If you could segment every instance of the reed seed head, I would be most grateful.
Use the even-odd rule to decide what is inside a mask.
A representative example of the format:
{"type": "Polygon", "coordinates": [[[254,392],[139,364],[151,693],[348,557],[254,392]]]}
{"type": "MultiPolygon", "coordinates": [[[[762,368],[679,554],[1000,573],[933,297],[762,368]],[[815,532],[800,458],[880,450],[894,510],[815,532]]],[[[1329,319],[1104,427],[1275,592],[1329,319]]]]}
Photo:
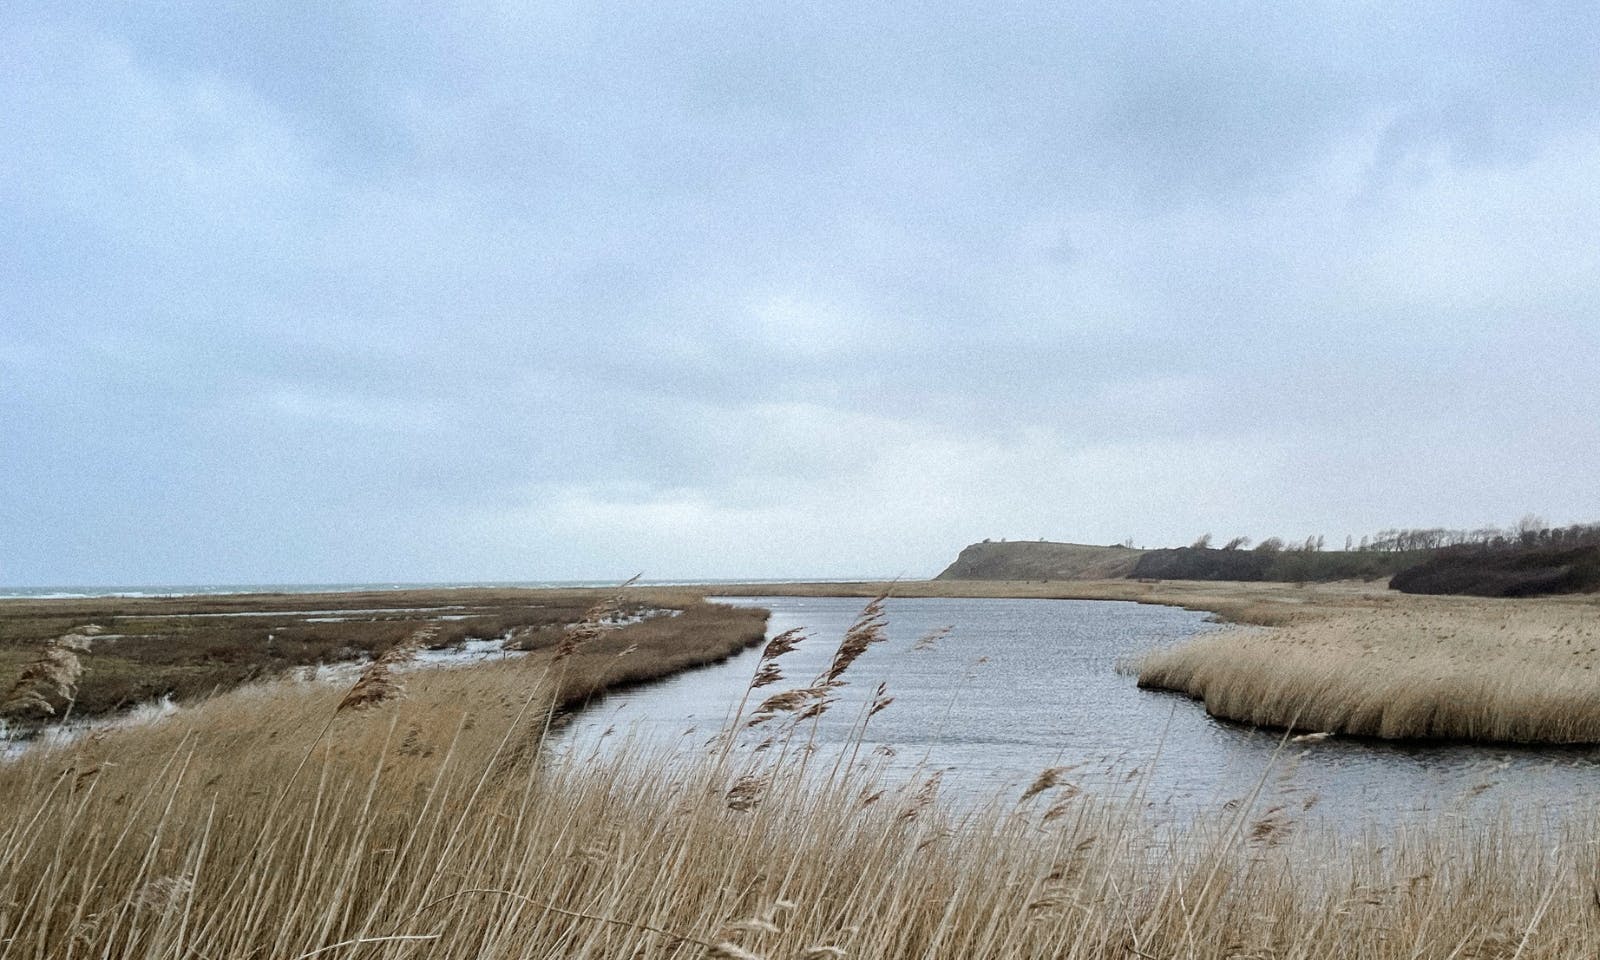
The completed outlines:
{"type": "Polygon", "coordinates": [[[404,692],[404,685],[398,674],[398,669],[413,659],[420,649],[437,636],[438,626],[430,625],[414,632],[405,639],[392,646],[368,665],[337,707],[335,712],[371,707],[401,697],[404,692]]]}
{"type": "Polygon", "coordinates": [[[135,895],[134,904],[137,909],[157,913],[165,913],[180,903],[193,889],[193,881],[185,876],[168,876],[154,879],[143,885],[135,895]]]}
{"type": "Polygon", "coordinates": [[[766,787],[765,777],[751,775],[740,777],[726,793],[725,801],[728,808],[738,811],[747,811],[753,809],[761,800],[766,787]]]}
{"type": "Polygon", "coordinates": [[[641,575],[637,574],[619,585],[610,593],[587,610],[583,619],[567,628],[557,646],[554,660],[559,663],[574,655],[585,646],[615,627],[624,597],[624,591],[639,579],[641,575]]]}
{"type": "Polygon", "coordinates": [[[842,639],[828,668],[819,677],[815,685],[835,685],[850,667],[871,645],[882,642],[886,639],[884,606],[888,597],[880,595],[868,603],[842,639]]]}
{"type": "Polygon", "coordinates": [[[1018,803],[1025,802],[1035,796],[1060,784],[1064,775],[1068,768],[1059,766],[1044,769],[1023,793],[1018,803]]]}
{"type": "Polygon", "coordinates": [[[774,663],[767,662],[762,664],[755,675],[750,685],[750,689],[758,689],[779,682],[784,678],[778,666],[774,663]]]}
{"type": "Polygon", "coordinates": [[[933,649],[936,645],[953,631],[953,626],[947,625],[931,630],[919,637],[912,646],[913,652],[920,652],[933,649]]]}
{"type": "Polygon", "coordinates": [[[802,628],[792,628],[773,637],[765,646],[760,659],[764,662],[773,660],[793,651],[797,647],[799,642],[805,638],[805,634],[802,628]]]}

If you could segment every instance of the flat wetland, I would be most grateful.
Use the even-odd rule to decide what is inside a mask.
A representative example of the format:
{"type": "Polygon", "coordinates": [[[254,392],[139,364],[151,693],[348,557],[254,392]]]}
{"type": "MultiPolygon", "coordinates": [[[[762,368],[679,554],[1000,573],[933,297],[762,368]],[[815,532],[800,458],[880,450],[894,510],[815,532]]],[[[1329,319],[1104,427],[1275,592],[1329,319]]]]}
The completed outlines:
{"type": "Polygon", "coordinates": [[[1338,829],[1292,783],[1297,755],[1461,749],[1458,739],[1583,741],[1587,703],[1600,701],[1596,597],[1512,601],[1400,596],[1374,584],[928,582],[631,588],[608,604],[608,591],[434,590],[345,594],[0,602],[0,683],[37,658],[44,642],[93,624],[73,713],[97,719],[151,696],[174,695],[181,709],[147,726],[97,725],[81,737],[0,763],[0,960],[16,957],[377,957],[1068,958],[1591,958],[1600,939],[1600,871],[1593,811],[1568,797],[1549,811],[1520,795],[1467,818],[1443,804],[1401,824],[1340,809],[1338,829]],[[1047,696],[1110,697],[1113,685],[1134,711],[1106,721],[1108,736],[1181,752],[1180,723],[1259,744],[1257,771],[1171,818],[1151,809],[1159,782],[1136,756],[1121,789],[1088,782],[1076,756],[1100,733],[1084,720],[1056,735],[1047,696]],[[1004,740],[1072,741],[1004,771],[1008,788],[952,802],[950,763],[901,764],[876,748],[898,739],[902,758],[939,733],[926,701],[1003,657],[1023,672],[971,712],[1012,728],[970,747],[970,766],[1004,740]],[[737,671],[737,704],[694,731],[692,750],[591,730],[614,747],[574,750],[562,717],[593,725],[617,708],[604,695],[658,677],[684,689],[737,671]],[[463,669],[395,672],[421,649],[471,642],[527,649],[463,669]],[[1135,688],[1137,682],[1200,697],[1211,712],[1314,735],[1299,742],[1206,718],[1198,702],[1135,688]],[[1025,644],[987,651],[1025,625],[1060,642],[1027,677],[1025,644]],[[1197,611],[1072,604],[1005,604],[1001,598],[1129,600],[1197,611]],[[348,661],[361,679],[307,680],[310,666],[348,661]],[[938,668],[884,675],[881,667],[922,656],[938,668]],[[805,641],[766,637],[804,624],[818,635],[805,641]],[[737,608],[703,602],[707,594],[745,597],[737,608]],[[1336,733],[1408,738],[1398,747],[1336,733]],[[1050,622],[1090,615],[1075,632],[1050,622]],[[887,586],[897,599],[868,605],[887,586]]]}
{"type": "MultiPolygon", "coordinates": [[[[363,592],[237,594],[179,596],[0,600],[0,684],[9,682],[48,640],[88,623],[100,626],[71,710],[78,717],[99,717],[162,697],[191,701],[250,682],[279,676],[298,668],[371,659],[426,625],[433,630],[427,645],[442,650],[459,647],[470,639],[504,638],[511,647],[528,650],[553,649],[569,624],[582,620],[587,609],[608,593],[593,589],[510,590],[429,588],[363,592]]],[[[624,599],[615,612],[627,620],[650,612],[695,610],[695,622],[732,617],[721,609],[705,608],[697,591],[655,588],[624,599]]]]}

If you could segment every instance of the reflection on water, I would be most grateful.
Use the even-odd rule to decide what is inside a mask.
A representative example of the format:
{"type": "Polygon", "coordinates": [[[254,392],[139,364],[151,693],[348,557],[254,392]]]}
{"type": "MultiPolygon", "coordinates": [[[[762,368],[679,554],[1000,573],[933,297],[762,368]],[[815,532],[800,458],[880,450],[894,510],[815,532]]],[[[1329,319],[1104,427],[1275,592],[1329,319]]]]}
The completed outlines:
{"type": "MultiPolygon", "coordinates": [[[[1391,820],[1422,812],[1478,816],[1507,807],[1585,805],[1600,780],[1600,751],[1380,743],[1336,738],[1313,744],[1282,744],[1282,735],[1213,720],[1187,698],[1136,689],[1132,677],[1115,672],[1118,660],[1216,628],[1203,613],[1123,602],[1019,599],[892,599],[887,603],[888,641],[871,648],[848,673],[849,686],[816,727],[816,742],[824,749],[847,741],[878,681],[886,682],[894,704],[871,719],[867,741],[892,748],[891,774],[944,769],[944,792],[980,799],[1027,784],[1044,766],[1075,765],[1066,778],[1092,793],[1125,795],[1139,785],[1156,811],[1180,816],[1245,796],[1260,783],[1267,801],[1344,820],[1391,820]],[[942,626],[952,630],[927,649],[913,650],[918,638],[942,626]]],[[[563,734],[563,747],[587,752],[631,739],[672,743],[682,750],[700,749],[722,726],[744,693],[759,655],[754,649],[722,664],[614,696],[584,714],[563,734]]],[[[798,626],[810,637],[780,662],[791,685],[802,685],[820,673],[865,602],[859,599],[770,597],[723,600],[770,608],[769,635],[798,626]]]]}

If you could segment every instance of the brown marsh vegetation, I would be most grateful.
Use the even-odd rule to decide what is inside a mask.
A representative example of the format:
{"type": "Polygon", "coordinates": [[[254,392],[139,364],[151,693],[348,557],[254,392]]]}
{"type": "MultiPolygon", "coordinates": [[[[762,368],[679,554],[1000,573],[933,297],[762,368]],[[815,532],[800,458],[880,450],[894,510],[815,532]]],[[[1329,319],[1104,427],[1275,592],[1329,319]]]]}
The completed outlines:
{"type": "MultiPolygon", "coordinates": [[[[453,648],[470,639],[510,638],[514,647],[551,644],[605,593],[597,590],[481,590],[450,589],[317,594],[265,594],[142,598],[104,598],[0,601],[0,682],[9,683],[55,639],[88,622],[104,628],[84,662],[89,667],[78,682],[72,713],[91,718],[168,695],[183,702],[300,667],[377,657],[426,626],[433,629],[426,642],[433,648],[453,648]]],[[[652,610],[684,610],[702,605],[694,592],[657,589],[647,597],[631,595],[617,611],[622,617],[652,610]]],[[[739,622],[750,615],[722,607],[697,610],[694,622],[703,626],[723,616],[739,622]]]]}
{"type": "MultiPolygon", "coordinates": [[[[1009,597],[1130,600],[1211,611],[1224,620],[1276,630],[1223,632],[1149,657],[1138,666],[1141,684],[1195,695],[1216,715],[1254,724],[1390,737],[1436,737],[1535,742],[1600,742],[1600,644],[1600,597],[1505,600],[1409,596],[1358,581],[1312,584],[1117,580],[1096,581],[931,581],[769,584],[631,588],[618,614],[655,610],[681,611],[677,618],[650,618],[594,644],[615,653],[634,645],[649,653],[617,661],[626,683],[647,680],[721,656],[760,633],[751,612],[703,602],[705,594],[846,596],[1009,597]]],[[[188,700],[301,665],[377,656],[428,625],[430,647],[451,646],[471,637],[509,637],[509,647],[549,652],[604,590],[418,590],[349,594],[10,602],[0,604],[0,681],[8,683],[44,652],[48,641],[89,620],[106,626],[77,681],[74,715],[93,716],[166,693],[188,700]]],[[[592,692],[574,686],[564,696],[580,699],[592,692]]]]}
{"type": "Polygon", "coordinates": [[[616,638],[604,630],[535,658],[408,675],[406,692],[339,711],[346,690],[284,681],[247,686],[205,701],[151,727],[107,732],[0,768],[0,957],[245,958],[712,957],[773,960],[841,958],[1407,958],[1591,958],[1600,930],[1591,824],[1574,822],[1534,843],[1521,820],[1467,828],[1449,821],[1380,835],[1335,836],[1299,822],[1298,812],[1245,802],[1176,833],[1147,825],[1138,802],[1105,805],[1074,792],[1067,769],[1044,769],[1025,799],[961,810],[938,800],[937,773],[903,785],[882,784],[870,765],[812,760],[803,713],[850,675],[852,652],[873,642],[874,624],[866,617],[822,677],[782,679],[782,644],[773,645],[755,675],[780,693],[752,690],[746,715],[782,692],[813,691],[769,712],[776,737],[760,752],[713,740],[699,761],[621,750],[611,758],[554,759],[538,749],[555,703],[581,663],[598,679],[631,657],[587,648],[616,638]]]}
{"type": "MultiPolygon", "coordinates": [[[[300,667],[377,657],[424,626],[436,627],[428,645],[438,648],[454,647],[469,639],[507,637],[513,649],[554,645],[606,591],[591,589],[410,589],[359,593],[277,594],[0,601],[0,683],[10,684],[56,638],[91,622],[105,628],[95,642],[71,708],[73,716],[98,717],[167,695],[182,703],[300,667]]],[[[1067,582],[930,581],[768,584],[630,588],[619,612],[626,615],[648,610],[692,611],[708,593],[745,596],[769,594],[873,597],[890,590],[899,596],[1041,597],[1138,600],[1223,611],[1231,618],[1253,623],[1282,613],[1269,600],[1264,607],[1256,598],[1268,587],[1215,584],[1152,584],[1118,580],[1067,582]]],[[[693,611],[695,625],[730,617],[730,627],[747,614],[714,605],[693,611]]],[[[660,675],[645,669],[643,679],[660,675]]]]}
{"type": "Polygon", "coordinates": [[[1525,600],[1405,596],[1392,593],[1334,604],[1313,602],[1285,611],[1274,630],[1229,629],[1148,654],[1136,665],[1140,686],[1178,691],[1202,700],[1213,715],[1256,725],[1388,738],[1434,738],[1527,743],[1600,743],[1600,597],[1578,597],[1525,600]]]}

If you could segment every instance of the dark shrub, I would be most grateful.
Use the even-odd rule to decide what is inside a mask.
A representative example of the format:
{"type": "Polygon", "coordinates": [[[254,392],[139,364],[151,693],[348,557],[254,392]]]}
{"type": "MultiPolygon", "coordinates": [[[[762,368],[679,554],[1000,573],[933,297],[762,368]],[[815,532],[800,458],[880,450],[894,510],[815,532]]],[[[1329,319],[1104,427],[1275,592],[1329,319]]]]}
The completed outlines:
{"type": "Polygon", "coordinates": [[[1390,583],[1391,588],[1412,594],[1459,594],[1496,597],[1520,597],[1552,594],[1600,591],[1600,546],[1537,546],[1497,550],[1470,547],[1446,550],[1423,562],[1395,574],[1390,583]]]}

